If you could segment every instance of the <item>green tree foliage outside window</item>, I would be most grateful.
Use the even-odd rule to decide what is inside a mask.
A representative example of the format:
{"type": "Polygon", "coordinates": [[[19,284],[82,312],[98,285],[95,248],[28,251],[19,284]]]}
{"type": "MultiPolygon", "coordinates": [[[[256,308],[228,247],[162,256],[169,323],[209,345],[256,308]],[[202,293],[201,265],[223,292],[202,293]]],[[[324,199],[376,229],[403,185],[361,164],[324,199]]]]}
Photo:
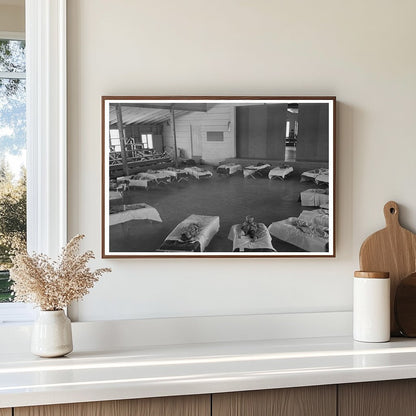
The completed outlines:
{"type": "Polygon", "coordinates": [[[26,174],[22,168],[22,174],[18,181],[14,181],[12,176],[4,160],[0,165],[0,263],[0,302],[7,302],[11,300],[12,296],[10,289],[9,275],[8,270],[11,266],[11,261],[14,251],[25,246],[26,242],[26,174]]]}

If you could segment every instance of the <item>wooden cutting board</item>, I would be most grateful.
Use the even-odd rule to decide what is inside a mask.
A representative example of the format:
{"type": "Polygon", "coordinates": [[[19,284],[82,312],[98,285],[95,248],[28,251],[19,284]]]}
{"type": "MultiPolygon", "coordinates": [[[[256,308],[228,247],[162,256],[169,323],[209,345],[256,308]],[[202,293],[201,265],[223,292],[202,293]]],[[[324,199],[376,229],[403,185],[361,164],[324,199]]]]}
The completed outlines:
{"type": "Polygon", "coordinates": [[[394,337],[401,334],[394,318],[394,302],[397,287],[401,279],[416,271],[416,235],[401,226],[399,220],[399,208],[396,202],[390,201],[385,204],[384,209],[384,214],[386,222],[386,228],[376,232],[368,237],[362,244],[359,255],[360,267],[361,271],[381,271],[390,273],[391,285],[391,292],[390,296],[391,300],[391,333],[394,337]]]}

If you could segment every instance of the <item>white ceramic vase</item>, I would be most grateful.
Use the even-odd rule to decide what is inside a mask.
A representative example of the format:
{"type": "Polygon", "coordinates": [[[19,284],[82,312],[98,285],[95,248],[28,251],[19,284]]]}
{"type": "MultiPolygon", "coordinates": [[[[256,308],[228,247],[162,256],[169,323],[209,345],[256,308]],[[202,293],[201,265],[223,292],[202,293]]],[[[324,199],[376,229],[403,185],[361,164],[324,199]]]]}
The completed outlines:
{"type": "Polygon", "coordinates": [[[73,350],[72,335],[71,322],[62,309],[57,311],[40,311],[38,319],[35,322],[33,328],[31,344],[31,352],[37,356],[50,358],[63,356],[69,353],[73,350]]]}

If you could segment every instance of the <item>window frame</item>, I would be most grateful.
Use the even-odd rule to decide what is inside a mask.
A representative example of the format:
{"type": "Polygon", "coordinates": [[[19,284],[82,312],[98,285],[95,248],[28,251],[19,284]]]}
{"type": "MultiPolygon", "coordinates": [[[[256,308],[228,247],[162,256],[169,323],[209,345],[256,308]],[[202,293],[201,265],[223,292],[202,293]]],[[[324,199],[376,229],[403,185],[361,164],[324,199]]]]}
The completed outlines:
{"type": "Polygon", "coordinates": [[[67,137],[66,40],[66,0],[26,0],[27,97],[27,133],[28,217],[28,250],[42,252],[56,258],[62,246],[67,243],[67,137]]]}
{"type": "MultiPolygon", "coordinates": [[[[25,7],[26,32],[23,36],[26,41],[27,119],[27,241],[28,251],[42,252],[54,258],[67,241],[67,82],[66,59],[66,0],[26,0],[25,7]]],[[[34,314],[33,308],[26,304],[12,303],[0,304],[0,323],[20,323],[33,320],[34,314]]],[[[10,40],[22,36],[22,32],[0,32],[10,40]]]]}

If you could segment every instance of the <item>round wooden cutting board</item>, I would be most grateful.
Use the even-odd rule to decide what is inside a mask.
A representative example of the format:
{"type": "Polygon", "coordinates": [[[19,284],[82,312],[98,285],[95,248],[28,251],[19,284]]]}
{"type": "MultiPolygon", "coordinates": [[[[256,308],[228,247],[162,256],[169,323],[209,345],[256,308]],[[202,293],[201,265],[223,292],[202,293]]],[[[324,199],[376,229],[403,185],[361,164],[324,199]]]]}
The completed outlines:
{"type": "Polygon", "coordinates": [[[362,244],[359,255],[360,267],[361,271],[367,271],[378,270],[390,273],[391,287],[391,335],[395,336],[400,335],[399,328],[394,317],[394,303],[397,287],[401,280],[410,274],[416,271],[416,235],[402,227],[399,222],[399,208],[396,202],[390,201],[385,204],[384,209],[384,214],[386,222],[386,228],[376,232],[368,237],[362,244]]]}

